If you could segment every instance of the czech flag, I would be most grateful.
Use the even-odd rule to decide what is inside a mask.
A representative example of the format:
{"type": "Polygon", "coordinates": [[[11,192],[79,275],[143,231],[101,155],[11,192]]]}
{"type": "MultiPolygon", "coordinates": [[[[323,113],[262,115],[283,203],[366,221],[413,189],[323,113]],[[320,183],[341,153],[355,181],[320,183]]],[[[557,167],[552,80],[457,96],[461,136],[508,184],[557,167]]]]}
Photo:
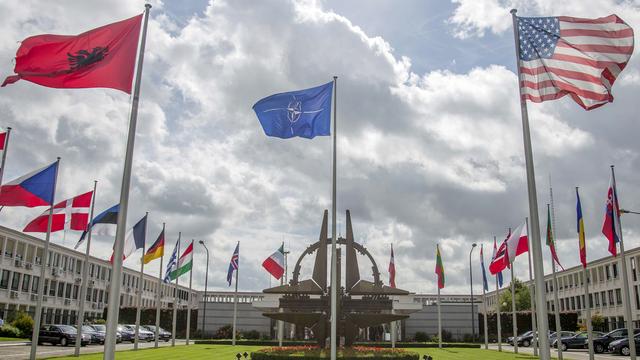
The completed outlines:
{"type": "Polygon", "coordinates": [[[0,206],[21,206],[28,207],[49,206],[53,203],[58,166],[58,161],[20,177],[0,187],[0,206]]]}

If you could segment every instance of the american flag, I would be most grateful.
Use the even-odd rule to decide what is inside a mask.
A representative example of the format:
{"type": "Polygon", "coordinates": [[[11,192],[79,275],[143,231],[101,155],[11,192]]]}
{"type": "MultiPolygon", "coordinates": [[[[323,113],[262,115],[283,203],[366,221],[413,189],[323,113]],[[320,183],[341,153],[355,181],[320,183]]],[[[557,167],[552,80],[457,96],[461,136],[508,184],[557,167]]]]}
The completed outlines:
{"type": "Polygon", "coordinates": [[[239,263],[239,242],[238,242],[231,259],[228,270],[227,279],[229,285],[230,287],[232,282],[233,276],[233,272],[238,269],[239,263]]]}
{"type": "Polygon", "coordinates": [[[633,29],[615,14],[603,18],[587,19],[562,16],[556,17],[518,17],[520,82],[522,97],[536,103],[560,98],[568,94],[582,107],[589,110],[613,101],[611,91],[612,85],[629,60],[634,48],[633,29]]]}

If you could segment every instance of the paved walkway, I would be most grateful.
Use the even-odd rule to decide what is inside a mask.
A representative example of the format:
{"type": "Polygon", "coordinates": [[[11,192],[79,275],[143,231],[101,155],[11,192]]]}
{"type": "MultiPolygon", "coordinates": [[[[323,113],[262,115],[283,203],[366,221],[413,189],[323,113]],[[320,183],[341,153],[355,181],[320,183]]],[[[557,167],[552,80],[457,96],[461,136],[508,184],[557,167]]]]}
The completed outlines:
{"type": "MultiPolygon", "coordinates": [[[[20,360],[29,359],[30,349],[30,343],[21,343],[20,345],[0,346],[0,359],[5,360],[20,360]]],[[[46,345],[42,345],[38,347],[37,358],[43,358],[59,356],[68,356],[74,354],[74,346],[65,347],[46,345]]],[[[101,345],[89,345],[81,348],[81,353],[83,354],[103,352],[104,347],[101,345]]],[[[133,349],[134,344],[126,343],[117,344],[116,350],[119,351],[133,349]]],[[[149,348],[154,346],[154,342],[147,343],[140,343],[138,348],[149,348]]],[[[172,342],[159,342],[160,347],[170,346],[172,342]]],[[[186,340],[180,340],[176,339],[176,345],[184,345],[186,340]]]]}
{"type": "MultiPolygon", "coordinates": [[[[580,360],[588,360],[589,358],[588,350],[572,349],[567,351],[563,352],[563,359],[580,360]]],[[[610,354],[607,353],[603,354],[595,354],[595,359],[600,360],[621,360],[628,359],[628,357],[622,356],[615,354],[610,354]]],[[[518,347],[519,353],[533,355],[533,347],[518,347]]],[[[509,345],[503,345],[501,350],[506,351],[513,352],[514,350],[513,346],[509,345]]],[[[557,358],[557,349],[551,349],[551,356],[557,358]]],[[[491,349],[497,350],[498,346],[494,344],[490,344],[489,347],[491,349]]],[[[482,347],[484,348],[484,344],[482,347]]]]}

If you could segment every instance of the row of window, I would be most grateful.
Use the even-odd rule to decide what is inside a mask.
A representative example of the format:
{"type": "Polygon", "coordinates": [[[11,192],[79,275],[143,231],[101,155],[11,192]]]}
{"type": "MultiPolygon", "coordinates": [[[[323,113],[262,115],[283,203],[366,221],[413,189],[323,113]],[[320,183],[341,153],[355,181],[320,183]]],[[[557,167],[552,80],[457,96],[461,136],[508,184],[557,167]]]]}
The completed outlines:
{"type": "MultiPolygon", "coordinates": [[[[622,305],[622,297],[621,288],[616,288],[618,289],[597,292],[589,294],[589,308],[622,305]]],[[[572,296],[559,299],[560,311],[572,311],[581,310],[586,308],[585,295],[581,295],[577,296],[572,296]]],[[[555,311],[555,306],[554,301],[547,301],[547,309],[550,311],[555,311]]]]}

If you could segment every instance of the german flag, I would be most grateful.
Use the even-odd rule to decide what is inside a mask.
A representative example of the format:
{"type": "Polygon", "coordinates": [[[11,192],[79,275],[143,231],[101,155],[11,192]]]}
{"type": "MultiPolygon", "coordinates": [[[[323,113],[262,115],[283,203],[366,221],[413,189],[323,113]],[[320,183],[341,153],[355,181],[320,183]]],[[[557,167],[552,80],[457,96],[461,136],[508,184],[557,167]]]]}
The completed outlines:
{"type": "Polygon", "coordinates": [[[164,253],[164,245],[165,241],[164,234],[164,226],[163,229],[154,243],[148,250],[143,257],[144,265],[154,260],[162,257],[164,253]]]}

